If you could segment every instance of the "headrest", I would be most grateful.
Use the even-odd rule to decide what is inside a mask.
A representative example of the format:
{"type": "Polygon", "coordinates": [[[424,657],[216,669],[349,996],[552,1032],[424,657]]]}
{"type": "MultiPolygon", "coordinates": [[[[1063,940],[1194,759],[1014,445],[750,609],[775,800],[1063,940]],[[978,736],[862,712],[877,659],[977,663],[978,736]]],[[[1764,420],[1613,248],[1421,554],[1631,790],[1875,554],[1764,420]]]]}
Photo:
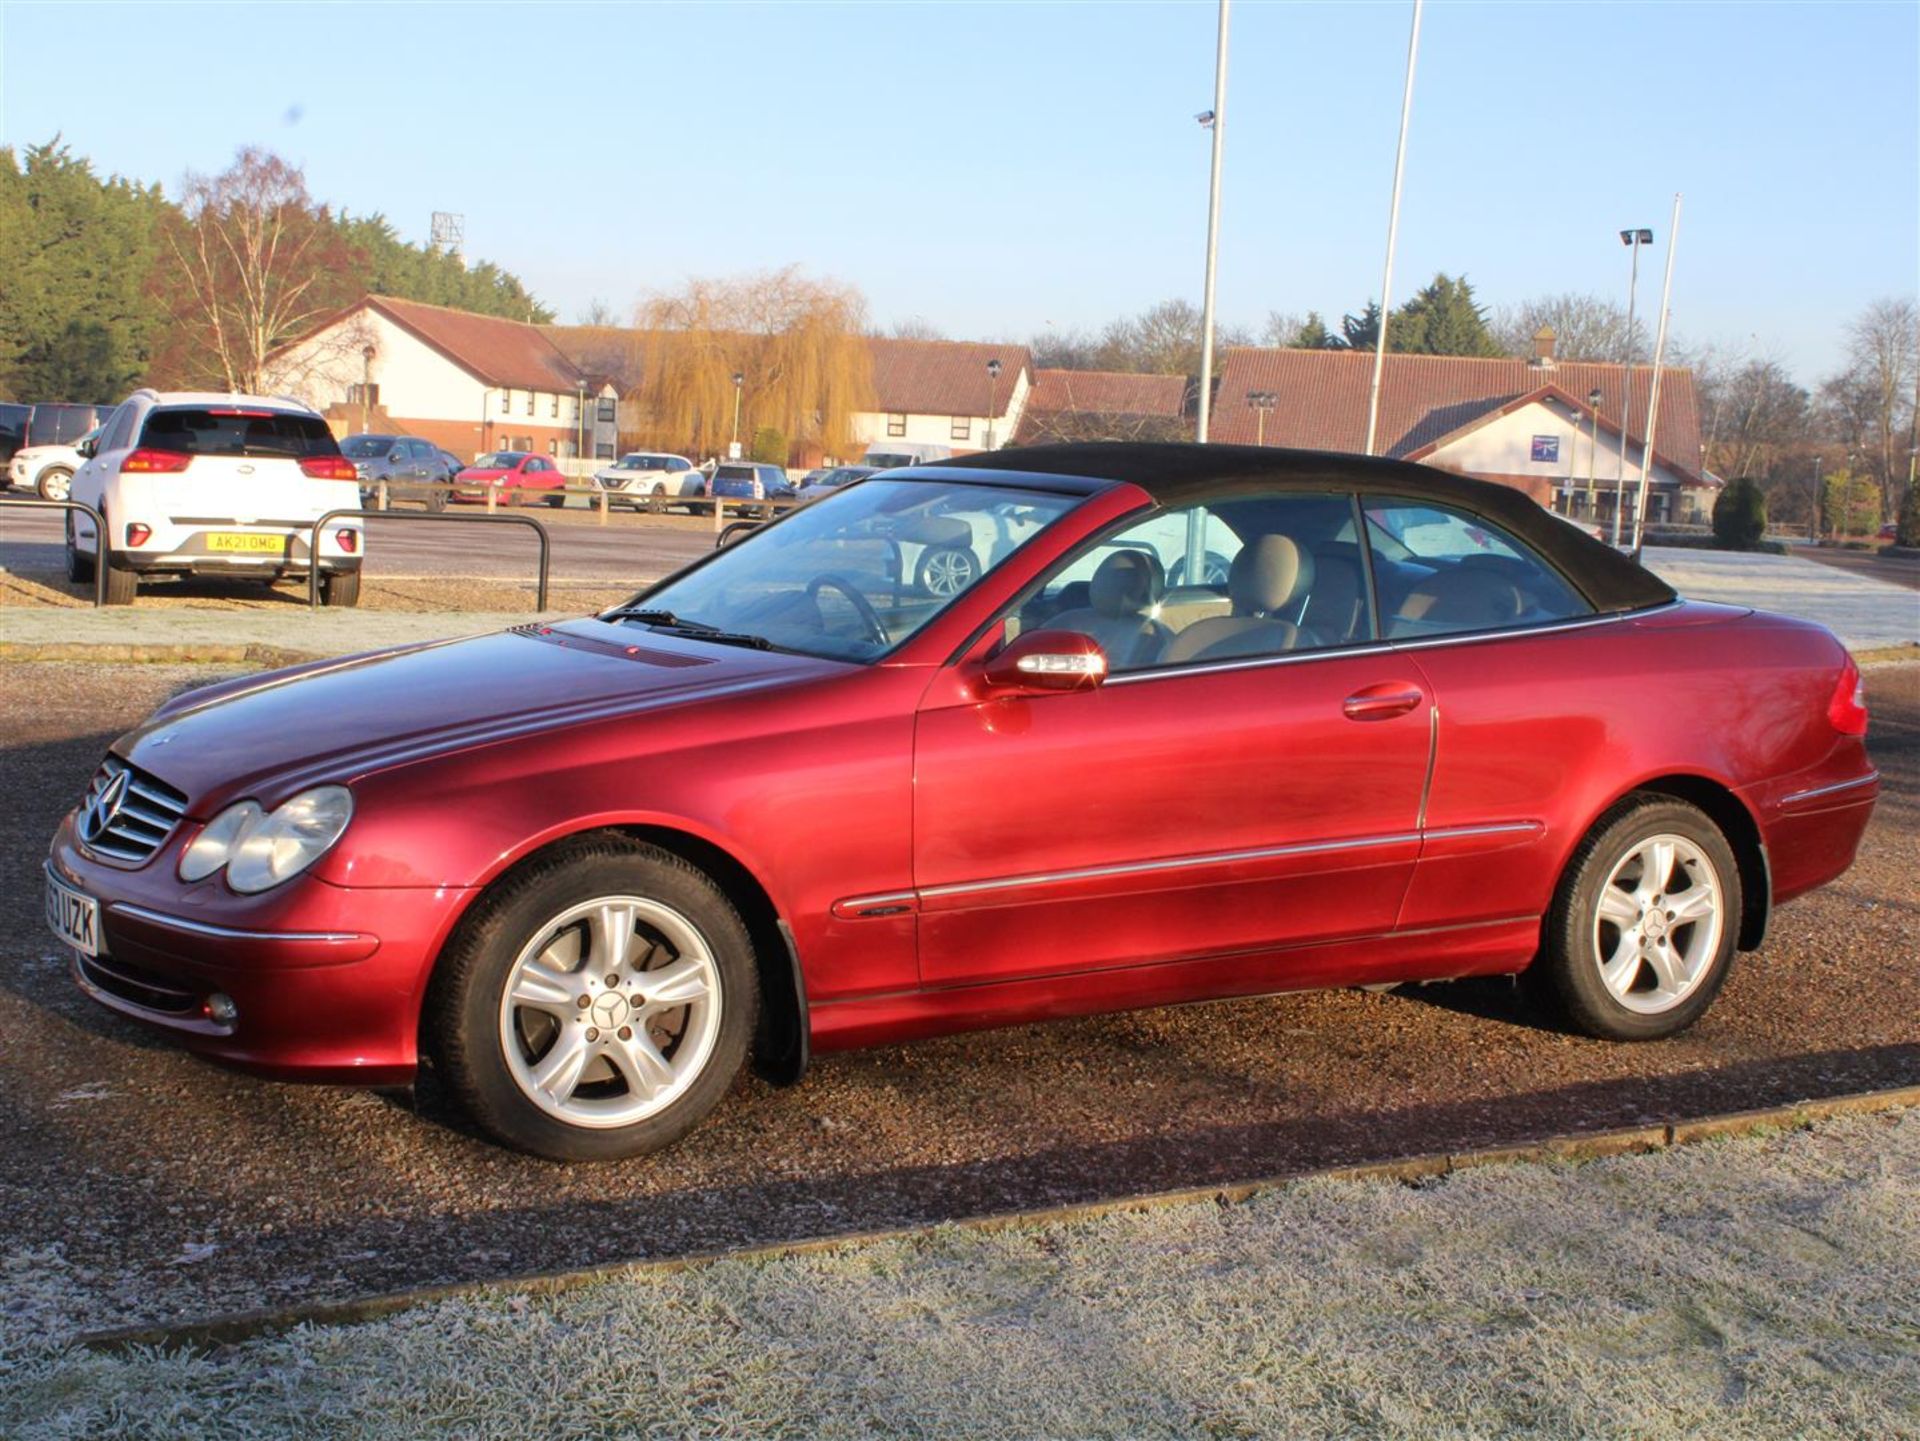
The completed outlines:
{"type": "Polygon", "coordinates": [[[1102,562],[1091,578],[1089,599],[1092,607],[1099,614],[1116,617],[1142,615],[1159,602],[1164,593],[1164,574],[1158,558],[1142,550],[1124,549],[1117,551],[1102,562]]]}
{"type": "Polygon", "coordinates": [[[1234,558],[1229,573],[1229,595],[1236,615],[1270,615],[1285,608],[1311,588],[1315,574],[1312,556],[1287,535],[1267,534],[1244,546],[1234,558]]]}

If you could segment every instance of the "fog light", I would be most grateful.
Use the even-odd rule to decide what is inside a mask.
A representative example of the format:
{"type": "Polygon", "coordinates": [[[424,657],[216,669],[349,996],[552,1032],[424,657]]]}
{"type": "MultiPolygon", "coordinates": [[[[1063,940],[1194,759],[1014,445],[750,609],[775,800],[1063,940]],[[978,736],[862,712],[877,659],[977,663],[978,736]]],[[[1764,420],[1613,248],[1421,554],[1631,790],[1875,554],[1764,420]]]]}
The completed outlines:
{"type": "Polygon", "coordinates": [[[231,998],[223,993],[214,993],[205,1000],[203,1009],[207,1017],[217,1024],[230,1025],[237,1021],[237,1005],[231,998]]]}
{"type": "Polygon", "coordinates": [[[126,528],[126,542],[129,547],[137,547],[143,545],[151,537],[152,531],[150,526],[140,523],[129,523],[126,528]]]}

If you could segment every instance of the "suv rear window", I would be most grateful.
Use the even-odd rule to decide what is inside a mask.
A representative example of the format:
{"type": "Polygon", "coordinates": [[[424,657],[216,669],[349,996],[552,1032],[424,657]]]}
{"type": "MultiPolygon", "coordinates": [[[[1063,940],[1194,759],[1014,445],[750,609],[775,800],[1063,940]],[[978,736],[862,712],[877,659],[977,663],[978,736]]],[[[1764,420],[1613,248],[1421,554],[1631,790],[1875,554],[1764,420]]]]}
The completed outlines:
{"type": "Polygon", "coordinates": [[[314,414],[236,407],[174,407],[154,410],[145,420],[140,445],[184,454],[302,458],[340,454],[339,446],[325,422],[314,414]]]}

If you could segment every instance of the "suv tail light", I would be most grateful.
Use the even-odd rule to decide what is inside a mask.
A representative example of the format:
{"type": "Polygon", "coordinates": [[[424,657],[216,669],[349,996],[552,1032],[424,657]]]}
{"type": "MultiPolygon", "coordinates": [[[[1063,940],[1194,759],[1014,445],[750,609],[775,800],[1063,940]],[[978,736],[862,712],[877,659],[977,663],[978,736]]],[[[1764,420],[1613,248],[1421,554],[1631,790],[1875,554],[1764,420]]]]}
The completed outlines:
{"type": "Polygon", "coordinates": [[[127,525],[125,530],[126,544],[129,548],[143,546],[152,534],[151,527],[142,523],[134,522],[127,525]]]}
{"type": "Polygon", "coordinates": [[[306,457],[299,461],[300,468],[305,475],[312,478],[331,480],[356,480],[360,475],[352,462],[340,455],[306,457]]]}
{"type": "Polygon", "coordinates": [[[1828,706],[1828,717],[1835,730],[1845,735],[1864,736],[1868,731],[1869,714],[1866,702],[1864,682],[1858,667],[1850,654],[1846,659],[1828,706]]]}
{"type": "Polygon", "coordinates": [[[128,454],[121,464],[121,473],[180,473],[187,469],[193,458],[190,454],[142,447],[128,454]]]}
{"type": "Polygon", "coordinates": [[[335,533],[335,539],[342,550],[349,554],[357,553],[359,534],[357,530],[352,528],[342,528],[335,533]]]}

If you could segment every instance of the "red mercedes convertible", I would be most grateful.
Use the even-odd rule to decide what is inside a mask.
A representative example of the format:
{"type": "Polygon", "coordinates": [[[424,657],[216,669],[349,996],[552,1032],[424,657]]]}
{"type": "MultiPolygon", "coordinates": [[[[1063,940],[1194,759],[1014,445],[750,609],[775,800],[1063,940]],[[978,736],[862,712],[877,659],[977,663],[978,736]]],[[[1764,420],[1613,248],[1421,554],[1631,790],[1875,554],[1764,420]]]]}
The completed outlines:
{"type": "Polygon", "coordinates": [[[793,1081],[814,1051],[1113,1009],[1325,987],[1520,973],[1568,1025],[1620,1041],[1669,1036],[1703,1014],[1737,951],[1759,946],[1772,909],[1847,869],[1877,796],[1858,670],[1830,632],[1801,620],[1679,599],[1661,580],[1512,491],[1397,462],[1222,446],[1081,445],[1006,451],[879,474],[762,528],[599,616],[299,667],[184,694],[114,745],[50,850],[46,911],[87,994],[209,1056],[276,1077],[404,1083],[425,1051],[480,1125],[501,1141],[558,1159],[628,1156],[678,1139],[718,1102],[743,1063],[793,1081]],[[921,556],[967,552],[972,562],[960,587],[928,588],[921,556]]]}

